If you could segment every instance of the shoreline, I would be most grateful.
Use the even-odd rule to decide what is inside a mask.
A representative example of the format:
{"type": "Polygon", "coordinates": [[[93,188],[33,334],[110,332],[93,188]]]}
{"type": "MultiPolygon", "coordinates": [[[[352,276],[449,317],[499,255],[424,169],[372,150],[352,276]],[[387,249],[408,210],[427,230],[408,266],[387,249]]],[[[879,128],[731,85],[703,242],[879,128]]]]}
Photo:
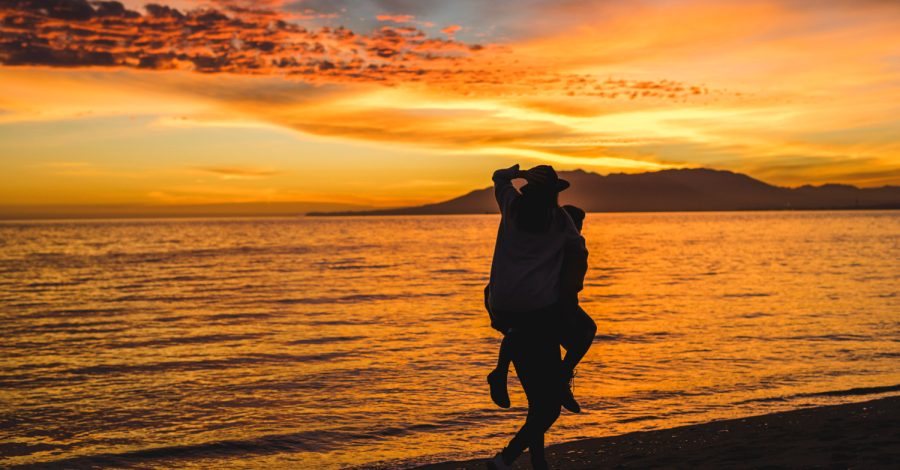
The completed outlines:
{"type": "MultiPolygon", "coordinates": [[[[900,464],[900,395],[856,403],[823,406],[734,419],[722,420],[651,431],[639,431],[616,436],[584,439],[548,446],[546,453],[552,469],[639,468],[895,468],[900,464]]],[[[415,467],[424,470],[441,470],[484,469],[487,455],[480,459],[444,462],[415,467]]],[[[528,455],[522,455],[514,467],[518,469],[530,469],[528,455]]]]}

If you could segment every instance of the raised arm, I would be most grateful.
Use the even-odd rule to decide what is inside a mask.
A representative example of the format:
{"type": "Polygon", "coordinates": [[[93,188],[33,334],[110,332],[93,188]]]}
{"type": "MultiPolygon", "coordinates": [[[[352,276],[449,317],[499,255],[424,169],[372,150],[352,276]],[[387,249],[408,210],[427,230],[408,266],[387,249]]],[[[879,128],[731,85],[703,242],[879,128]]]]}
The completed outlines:
{"type": "Polygon", "coordinates": [[[496,199],[500,210],[502,214],[506,214],[509,207],[518,195],[518,192],[512,184],[512,180],[518,178],[523,177],[523,172],[519,168],[519,163],[508,168],[495,170],[492,179],[494,183],[494,190],[496,199]]]}
{"type": "Polygon", "coordinates": [[[518,178],[526,179],[529,183],[542,184],[546,182],[548,178],[548,172],[553,172],[552,167],[544,165],[540,165],[527,170],[519,170],[519,163],[508,168],[496,170],[492,177],[495,189],[495,197],[502,213],[505,214],[508,208],[519,194],[512,184],[512,180],[518,178]]]}

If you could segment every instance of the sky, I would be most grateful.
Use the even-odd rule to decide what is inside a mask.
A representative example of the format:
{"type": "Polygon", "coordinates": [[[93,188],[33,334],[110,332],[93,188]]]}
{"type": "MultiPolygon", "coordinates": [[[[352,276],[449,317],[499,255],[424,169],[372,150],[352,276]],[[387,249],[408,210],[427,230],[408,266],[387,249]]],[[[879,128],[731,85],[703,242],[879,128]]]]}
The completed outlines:
{"type": "Polygon", "coordinates": [[[311,201],[384,207],[435,202],[490,185],[491,171],[517,163],[607,173],[705,167],[741,172],[773,184],[791,186],[837,182],[867,187],[900,184],[900,2],[889,0],[767,0],[719,1],[697,0],[372,0],[183,0],[157,3],[72,0],[8,0],[0,6],[0,205],[151,204],[311,201]]]}

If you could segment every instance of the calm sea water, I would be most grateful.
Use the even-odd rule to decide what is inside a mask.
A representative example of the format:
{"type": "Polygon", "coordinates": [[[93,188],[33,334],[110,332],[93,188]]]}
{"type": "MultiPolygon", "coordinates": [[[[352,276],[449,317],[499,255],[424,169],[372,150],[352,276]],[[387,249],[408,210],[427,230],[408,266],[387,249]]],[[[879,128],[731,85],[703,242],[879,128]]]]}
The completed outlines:
{"type": "MultiPolygon", "coordinates": [[[[48,463],[65,466],[329,468],[378,464],[392,466],[490,454],[502,447],[524,418],[524,396],[511,378],[513,410],[494,408],[484,378],[494,361],[499,337],[489,326],[480,295],[487,278],[498,218],[486,215],[409,218],[328,218],[0,223],[0,466],[48,463]]],[[[771,212],[747,213],[589,214],[585,229],[591,264],[582,304],[599,324],[599,336],[578,373],[575,391],[586,411],[580,415],[564,414],[549,435],[550,442],[628,432],[900,393],[900,212],[771,212]]]]}

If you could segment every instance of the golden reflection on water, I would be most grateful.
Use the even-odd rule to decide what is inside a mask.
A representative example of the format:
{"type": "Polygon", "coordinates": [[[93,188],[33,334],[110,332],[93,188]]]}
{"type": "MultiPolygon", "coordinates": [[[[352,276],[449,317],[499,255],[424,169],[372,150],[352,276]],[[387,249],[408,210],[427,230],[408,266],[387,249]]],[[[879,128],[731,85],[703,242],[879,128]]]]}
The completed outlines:
{"type": "MultiPolygon", "coordinates": [[[[51,462],[67,466],[211,467],[215,466],[327,468],[387,461],[393,464],[488,454],[500,448],[523,420],[525,400],[512,378],[512,411],[497,410],[490,402],[484,378],[494,361],[499,338],[488,326],[481,299],[496,232],[497,216],[448,216],[412,218],[179,220],[173,221],[7,223],[0,225],[0,325],[4,334],[0,372],[0,451],[3,465],[51,462]]],[[[875,387],[867,392],[897,393],[900,385],[900,214],[893,212],[762,213],[590,214],[584,227],[592,262],[581,303],[599,324],[598,339],[579,370],[575,392],[587,412],[563,415],[548,437],[552,442],[873,397],[846,390],[875,387]]]]}

